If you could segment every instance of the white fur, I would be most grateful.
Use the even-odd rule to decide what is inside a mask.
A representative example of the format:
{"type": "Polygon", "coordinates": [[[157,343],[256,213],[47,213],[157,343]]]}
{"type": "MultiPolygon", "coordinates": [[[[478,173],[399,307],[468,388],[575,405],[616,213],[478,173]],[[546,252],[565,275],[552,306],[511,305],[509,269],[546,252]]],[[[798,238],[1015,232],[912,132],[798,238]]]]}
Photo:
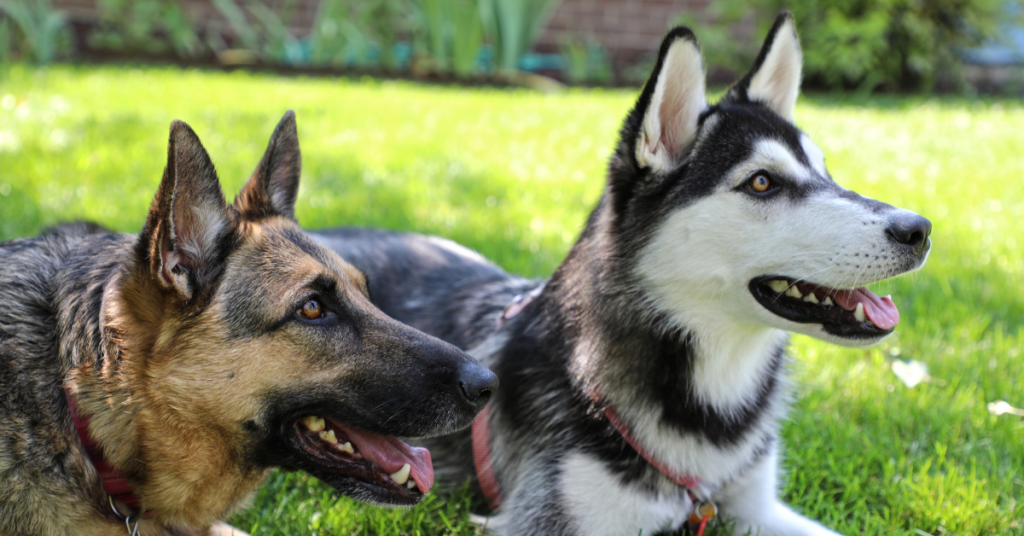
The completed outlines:
{"type": "Polygon", "coordinates": [[[701,55],[696,43],[680,37],[671,45],[664,59],[650,103],[644,117],[640,137],[636,145],[636,157],[641,166],[647,166],[658,172],[668,171],[676,167],[692,143],[697,130],[699,115],[707,106],[705,95],[705,80],[701,55]]]}
{"type": "Polygon", "coordinates": [[[629,425],[631,431],[647,452],[655,459],[677,473],[697,477],[708,489],[714,489],[733,478],[755,456],[757,449],[763,445],[765,440],[777,432],[777,422],[784,414],[785,406],[781,400],[771,400],[758,419],[733,447],[723,448],[712,444],[700,436],[679,434],[676,430],[663,426],[658,415],[650,413],[632,414],[625,405],[617,407],[623,420],[629,425]]]}
{"type": "Polygon", "coordinates": [[[750,100],[763,103],[787,120],[792,121],[794,108],[799,92],[802,64],[802,54],[793,19],[788,17],[776,34],[764,61],[752,78],[746,94],[750,100]]]}
{"type": "Polygon", "coordinates": [[[742,476],[717,492],[718,506],[736,523],[735,534],[757,534],[761,536],[838,536],[836,533],[809,519],[798,514],[777,499],[777,454],[775,448],[763,458],[742,476]]]}
{"type": "Polygon", "coordinates": [[[224,211],[217,207],[205,207],[193,206],[191,207],[181,207],[182,210],[192,210],[192,216],[189,228],[179,229],[175,228],[177,245],[185,256],[198,263],[202,262],[206,255],[212,252],[217,237],[225,225],[224,211]]]}
{"type": "Polygon", "coordinates": [[[675,529],[683,524],[692,510],[690,499],[682,488],[669,484],[660,489],[657,497],[652,499],[650,493],[630,486],[616,485],[618,477],[607,470],[604,463],[593,457],[580,453],[574,453],[565,457],[560,466],[562,477],[559,488],[563,497],[565,507],[579,526],[579,533],[591,536],[616,536],[642,534],[646,535],[675,529]]]}
{"type": "Polygon", "coordinates": [[[223,211],[218,207],[210,207],[190,206],[173,209],[191,211],[191,218],[183,219],[172,218],[172,238],[174,242],[174,251],[168,251],[161,248],[163,280],[169,282],[183,298],[191,299],[193,291],[189,283],[189,278],[185,272],[175,272],[174,268],[186,258],[194,265],[202,264],[214,248],[216,239],[226,224],[223,211]]]}
{"type": "Polygon", "coordinates": [[[876,342],[871,340],[839,338],[824,331],[821,325],[792,322],[775,315],[756,302],[747,285],[757,276],[779,274],[835,288],[855,288],[890,277],[901,271],[900,254],[885,234],[887,220],[864,206],[827,190],[794,203],[783,196],[765,204],[736,189],[754,171],[765,168],[795,183],[820,180],[811,168],[804,166],[782,143],[767,139],[757,145],[750,159],[730,171],[714,194],[670,215],[643,251],[637,271],[656,306],[671,313],[679,326],[685,326],[700,340],[714,340],[716,331],[777,329],[807,334],[830,342],[856,346],[876,342]]]}
{"type": "Polygon", "coordinates": [[[828,172],[825,165],[824,154],[822,150],[813,142],[809,136],[805,134],[801,134],[801,145],[811,164],[813,170],[818,173],[820,177],[828,177],[828,172]]]}

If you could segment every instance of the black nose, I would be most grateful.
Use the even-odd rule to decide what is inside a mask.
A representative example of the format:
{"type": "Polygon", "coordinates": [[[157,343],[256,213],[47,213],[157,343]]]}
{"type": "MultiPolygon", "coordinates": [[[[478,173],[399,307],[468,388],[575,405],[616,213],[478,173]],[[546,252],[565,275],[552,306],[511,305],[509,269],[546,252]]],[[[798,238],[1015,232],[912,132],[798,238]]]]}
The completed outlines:
{"type": "Polygon", "coordinates": [[[929,220],[917,214],[902,215],[890,221],[889,226],[886,230],[887,234],[898,243],[906,245],[913,249],[914,252],[920,254],[927,248],[929,235],[931,230],[931,224],[929,220]]]}
{"type": "Polygon", "coordinates": [[[487,403],[498,386],[498,379],[496,375],[485,367],[477,363],[468,363],[461,368],[459,378],[459,387],[464,398],[479,411],[487,403]]]}

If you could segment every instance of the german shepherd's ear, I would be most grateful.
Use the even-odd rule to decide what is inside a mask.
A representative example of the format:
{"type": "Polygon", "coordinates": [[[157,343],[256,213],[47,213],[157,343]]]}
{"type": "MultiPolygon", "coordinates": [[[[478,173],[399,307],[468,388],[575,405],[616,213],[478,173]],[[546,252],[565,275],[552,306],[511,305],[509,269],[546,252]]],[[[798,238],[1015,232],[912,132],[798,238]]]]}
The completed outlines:
{"type": "Polygon", "coordinates": [[[799,93],[802,65],[802,54],[793,16],[788,12],[783,11],[777,18],[768,34],[751,70],[727,92],[725,100],[748,101],[762,103],[790,122],[793,118],[793,110],[799,93]]]}
{"type": "Polygon", "coordinates": [[[140,240],[151,277],[163,288],[177,293],[182,300],[189,301],[217,274],[221,237],[233,224],[213,164],[194,131],[184,122],[176,120],[171,125],[168,149],[168,160],[160,186],[151,206],[140,240]]]}
{"type": "Polygon", "coordinates": [[[293,219],[301,169],[301,159],[294,111],[287,111],[275,129],[264,154],[252,175],[234,201],[235,206],[244,219],[258,220],[273,215],[278,215],[293,219]]]}
{"type": "Polygon", "coordinates": [[[705,92],[705,77],[702,57],[697,40],[692,31],[684,27],[677,27],[668,34],[661,44],[658,60],[651,77],[646,83],[630,119],[631,123],[637,121],[639,112],[643,114],[635,134],[633,155],[639,168],[647,167],[656,172],[667,172],[676,167],[684,158],[695,141],[700,115],[707,107],[705,92]]]}

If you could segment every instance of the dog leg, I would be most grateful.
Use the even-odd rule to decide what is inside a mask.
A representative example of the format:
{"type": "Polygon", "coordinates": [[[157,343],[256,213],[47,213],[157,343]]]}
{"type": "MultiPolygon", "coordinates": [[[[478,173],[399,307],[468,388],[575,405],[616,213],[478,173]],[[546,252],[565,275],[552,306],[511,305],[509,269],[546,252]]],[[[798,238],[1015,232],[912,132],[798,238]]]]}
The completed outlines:
{"type": "Polygon", "coordinates": [[[714,495],[721,509],[722,515],[736,523],[734,534],[739,535],[748,533],[763,536],[840,536],[818,523],[798,514],[777,498],[777,453],[774,448],[765,456],[743,477],[731,483],[714,495]]]}

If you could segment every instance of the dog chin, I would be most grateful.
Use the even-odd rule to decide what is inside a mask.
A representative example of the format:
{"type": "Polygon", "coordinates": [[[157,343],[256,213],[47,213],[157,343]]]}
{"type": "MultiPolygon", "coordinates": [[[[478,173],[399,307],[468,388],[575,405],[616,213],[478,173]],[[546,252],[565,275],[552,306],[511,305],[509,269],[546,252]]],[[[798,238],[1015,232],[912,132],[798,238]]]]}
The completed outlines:
{"type": "Polygon", "coordinates": [[[861,336],[853,337],[837,335],[829,332],[824,325],[818,324],[797,324],[796,328],[791,325],[785,328],[792,332],[806,335],[822,341],[840,346],[852,348],[863,348],[873,346],[889,336],[891,332],[883,333],[870,336],[861,336]]]}

